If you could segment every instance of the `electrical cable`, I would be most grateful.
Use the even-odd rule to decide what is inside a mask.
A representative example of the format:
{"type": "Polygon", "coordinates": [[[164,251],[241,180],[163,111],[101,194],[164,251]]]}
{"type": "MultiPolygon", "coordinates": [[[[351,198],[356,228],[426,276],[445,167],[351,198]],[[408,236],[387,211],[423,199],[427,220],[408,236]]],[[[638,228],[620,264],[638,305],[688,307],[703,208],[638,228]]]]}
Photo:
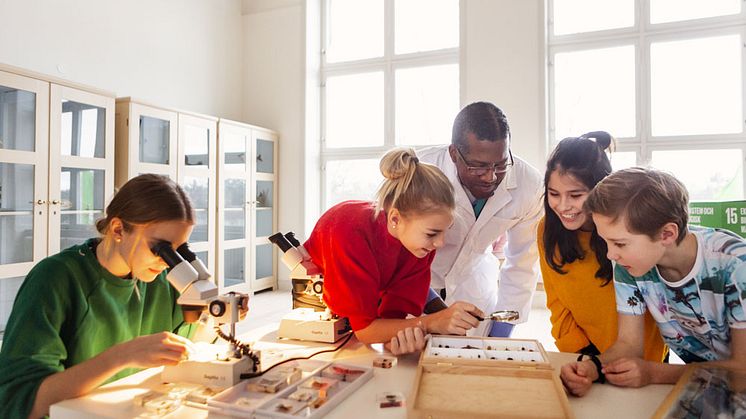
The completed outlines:
{"type": "Polygon", "coordinates": [[[275,364],[263,371],[258,373],[257,372],[240,374],[240,378],[243,379],[252,378],[260,376],[280,365],[287,363],[291,361],[300,360],[306,360],[320,354],[325,353],[335,352],[342,348],[346,344],[348,343],[354,333],[350,332],[343,342],[333,349],[322,350],[305,357],[295,357],[284,360],[275,364]]]}

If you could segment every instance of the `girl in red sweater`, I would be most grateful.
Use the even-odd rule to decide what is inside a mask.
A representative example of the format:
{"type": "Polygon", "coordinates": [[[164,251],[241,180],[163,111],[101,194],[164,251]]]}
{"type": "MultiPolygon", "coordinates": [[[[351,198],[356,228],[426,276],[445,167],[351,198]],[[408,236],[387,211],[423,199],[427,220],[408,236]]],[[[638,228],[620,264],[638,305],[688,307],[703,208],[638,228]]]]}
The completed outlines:
{"type": "Polygon", "coordinates": [[[380,169],[385,179],[377,193],[377,202],[345,201],[329,209],[318,221],[305,247],[324,275],[324,300],[331,311],[340,316],[348,318],[357,338],[364,343],[384,343],[395,354],[413,352],[424,347],[424,336],[428,333],[451,334],[465,334],[467,330],[478,325],[477,316],[484,317],[483,313],[473,305],[465,302],[457,302],[446,309],[430,315],[422,316],[430,284],[430,268],[436,249],[443,246],[445,231],[452,225],[455,202],[451,183],[437,167],[419,162],[412,149],[394,149],[385,154],[380,163],[380,169]]]}

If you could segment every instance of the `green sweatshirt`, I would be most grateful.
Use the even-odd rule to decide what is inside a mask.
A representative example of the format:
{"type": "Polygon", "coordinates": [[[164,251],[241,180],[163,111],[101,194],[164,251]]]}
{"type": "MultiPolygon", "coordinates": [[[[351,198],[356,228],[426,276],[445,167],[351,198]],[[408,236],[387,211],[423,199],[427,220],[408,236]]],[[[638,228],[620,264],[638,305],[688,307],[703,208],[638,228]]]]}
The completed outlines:
{"type": "MultiPolygon", "coordinates": [[[[192,335],[194,326],[183,323],[182,309],[176,303],[178,292],[168,283],[164,271],[151,283],[123,279],[115,276],[100,265],[93,251],[94,245],[99,239],[91,239],[82,245],[74,246],[41,261],[32,268],[19,290],[6,328],[0,356],[0,418],[25,418],[29,415],[39,386],[45,377],[92,358],[112,346],[141,336],[170,330],[187,337],[192,335]]],[[[112,381],[134,373],[137,369],[126,369],[107,379],[112,381]]]]}

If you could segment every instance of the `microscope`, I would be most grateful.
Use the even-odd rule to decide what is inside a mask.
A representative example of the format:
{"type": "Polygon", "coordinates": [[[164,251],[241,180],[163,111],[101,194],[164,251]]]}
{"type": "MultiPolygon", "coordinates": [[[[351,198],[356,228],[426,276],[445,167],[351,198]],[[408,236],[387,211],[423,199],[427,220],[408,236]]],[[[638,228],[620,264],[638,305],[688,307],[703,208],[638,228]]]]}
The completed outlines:
{"type": "Polygon", "coordinates": [[[174,250],[170,242],[160,241],[151,250],[168,264],[169,268],[167,279],[181,295],[176,302],[187,310],[194,309],[201,311],[206,308],[217,324],[215,330],[218,336],[230,343],[226,353],[213,355],[214,359],[186,360],[175,366],[166,366],[162,373],[162,380],[172,382],[179,382],[183,381],[223,387],[231,386],[238,382],[241,374],[255,372],[259,366],[259,356],[251,350],[249,346],[238,341],[235,336],[235,325],[240,319],[240,309],[248,309],[248,296],[232,292],[218,296],[218,289],[211,279],[211,275],[204,264],[189,248],[186,242],[174,250]],[[227,323],[231,326],[229,334],[225,334],[218,326],[227,323]]]}
{"type": "Polygon", "coordinates": [[[333,343],[351,332],[348,320],[331,313],[323,301],[324,282],[322,273],[319,267],[314,264],[309,254],[296,238],[292,231],[285,234],[278,232],[268,238],[270,242],[276,245],[283,253],[281,260],[291,270],[290,275],[292,288],[293,310],[282,318],[278,332],[278,337],[329,343],[333,343]]]}

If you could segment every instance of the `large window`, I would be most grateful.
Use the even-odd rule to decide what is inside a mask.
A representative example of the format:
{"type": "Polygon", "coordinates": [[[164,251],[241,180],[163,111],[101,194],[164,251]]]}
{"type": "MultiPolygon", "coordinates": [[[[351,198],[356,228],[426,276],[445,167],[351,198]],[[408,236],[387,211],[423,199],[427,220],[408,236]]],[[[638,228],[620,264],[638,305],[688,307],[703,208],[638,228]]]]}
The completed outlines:
{"type": "Polygon", "coordinates": [[[725,200],[744,199],[744,159],[746,155],[746,137],[744,111],[746,100],[745,62],[746,16],[742,0],[549,0],[549,48],[550,148],[562,138],[600,129],[610,131],[618,140],[618,153],[611,158],[615,169],[635,165],[650,166],[671,172],[687,185],[692,200],[725,200]]]}
{"type": "Polygon", "coordinates": [[[323,203],[325,209],[345,199],[371,199],[382,178],[378,168],[378,160],[385,151],[396,146],[416,147],[449,143],[452,120],[459,109],[459,0],[325,0],[322,12],[322,104],[321,108],[323,203]]]}

